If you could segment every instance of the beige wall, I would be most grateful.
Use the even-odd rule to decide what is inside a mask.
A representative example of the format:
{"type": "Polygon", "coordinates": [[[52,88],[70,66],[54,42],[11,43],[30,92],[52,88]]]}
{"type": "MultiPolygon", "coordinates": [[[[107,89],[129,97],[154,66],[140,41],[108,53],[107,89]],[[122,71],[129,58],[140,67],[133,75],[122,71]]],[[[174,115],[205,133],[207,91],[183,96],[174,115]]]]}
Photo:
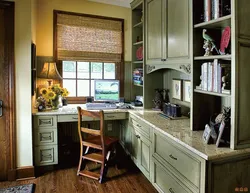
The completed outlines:
{"type": "Polygon", "coordinates": [[[16,0],[15,3],[15,55],[16,77],[16,120],[17,142],[17,167],[25,166],[29,166],[33,165],[32,142],[32,129],[31,94],[31,42],[32,38],[31,11],[31,0],[16,0]]]}
{"type": "Polygon", "coordinates": [[[91,14],[111,17],[120,18],[124,19],[125,41],[125,61],[131,61],[131,27],[130,29],[131,23],[131,9],[110,5],[98,3],[90,2],[86,0],[38,0],[38,9],[37,32],[37,55],[42,56],[53,56],[53,10],[60,10],[72,12],[91,14]]]}

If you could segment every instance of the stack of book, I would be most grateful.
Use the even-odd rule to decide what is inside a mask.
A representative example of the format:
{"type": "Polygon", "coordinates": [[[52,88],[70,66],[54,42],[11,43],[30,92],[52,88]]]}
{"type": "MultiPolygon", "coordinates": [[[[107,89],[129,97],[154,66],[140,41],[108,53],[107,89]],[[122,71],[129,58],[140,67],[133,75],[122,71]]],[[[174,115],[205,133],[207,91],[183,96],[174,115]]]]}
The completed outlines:
{"type": "Polygon", "coordinates": [[[143,69],[141,68],[136,68],[135,70],[134,68],[133,75],[133,81],[134,85],[143,85],[143,69]]]}
{"type": "Polygon", "coordinates": [[[223,16],[228,15],[231,13],[231,1],[229,0],[204,0],[204,21],[210,21],[212,19],[217,19],[223,16]]]}
{"type": "Polygon", "coordinates": [[[216,59],[212,62],[207,62],[202,64],[201,67],[201,84],[198,86],[196,86],[196,89],[198,89],[211,92],[222,93],[227,94],[231,94],[230,90],[231,86],[230,83],[231,85],[231,69],[229,64],[222,64],[218,62],[218,59],[216,59]]]}

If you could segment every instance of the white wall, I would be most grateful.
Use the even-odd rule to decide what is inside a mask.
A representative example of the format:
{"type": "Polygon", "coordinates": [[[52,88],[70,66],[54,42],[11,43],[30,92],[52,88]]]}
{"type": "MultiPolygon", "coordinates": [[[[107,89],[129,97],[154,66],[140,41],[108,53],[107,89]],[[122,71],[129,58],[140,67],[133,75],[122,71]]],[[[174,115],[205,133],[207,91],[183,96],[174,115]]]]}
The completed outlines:
{"type": "Polygon", "coordinates": [[[16,119],[17,141],[17,167],[28,166],[33,165],[32,142],[32,123],[31,100],[31,42],[32,38],[31,11],[32,10],[31,3],[32,0],[15,0],[15,49],[16,83],[16,119]]]}

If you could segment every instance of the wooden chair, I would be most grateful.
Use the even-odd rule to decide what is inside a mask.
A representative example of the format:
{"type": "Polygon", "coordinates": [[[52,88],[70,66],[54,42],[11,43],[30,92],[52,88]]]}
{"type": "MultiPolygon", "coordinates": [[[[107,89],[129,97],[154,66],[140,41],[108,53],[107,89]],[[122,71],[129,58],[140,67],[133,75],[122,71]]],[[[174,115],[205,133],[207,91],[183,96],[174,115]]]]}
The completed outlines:
{"type": "Polygon", "coordinates": [[[99,180],[100,183],[102,183],[105,176],[107,172],[108,166],[107,168],[107,163],[110,157],[111,151],[114,150],[116,143],[120,140],[117,138],[104,136],[104,115],[103,110],[97,111],[89,111],[81,109],[81,107],[77,107],[78,111],[78,130],[80,141],[80,157],[79,164],[77,172],[77,175],[80,175],[92,178],[92,179],[99,180]],[[82,120],[81,122],[83,116],[91,117],[97,120],[100,120],[100,130],[97,130],[89,128],[85,128],[81,126],[82,120]],[[86,170],[85,168],[86,164],[86,160],[92,161],[101,164],[101,167],[100,174],[90,171],[86,170]],[[89,153],[90,148],[100,150],[100,152],[89,153]],[[83,133],[87,133],[89,136],[85,139],[83,139],[82,135],[83,133]],[[85,152],[83,152],[84,146],[86,147],[85,152]]]}

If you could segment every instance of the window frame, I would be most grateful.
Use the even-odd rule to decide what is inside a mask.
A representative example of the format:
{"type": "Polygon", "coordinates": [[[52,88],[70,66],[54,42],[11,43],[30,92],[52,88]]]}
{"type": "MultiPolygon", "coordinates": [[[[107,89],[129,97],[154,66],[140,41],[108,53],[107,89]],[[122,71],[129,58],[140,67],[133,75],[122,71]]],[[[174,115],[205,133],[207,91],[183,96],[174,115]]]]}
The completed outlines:
{"type": "MultiPolygon", "coordinates": [[[[116,68],[116,79],[120,81],[120,97],[124,97],[124,49],[124,19],[109,17],[96,15],[80,13],[70,12],[58,10],[54,10],[53,13],[53,57],[55,62],[56,60],[58,70],[61,75],[62,75],[62,69],[63,71],[62,65],[62,61],[60,60],[58,60],[57,47],[57,14],[65,14],[82,16],[86,16],[95,18],[99,18],[103,19],[119,21],[122,23],[122,47],[121,62],[117,63],[118,62],[115,62],[116,68]]],[[[68,101],[69,104],[73,104],[86,103],[86,97],[67,97],[68,101]]],[[[95,62],[110,63],[108,62],[112,63],[112,61],[97,61],[95,62]]],[[[62,79],[60,82],[61,86],[62,84],[62,79]]]]}

